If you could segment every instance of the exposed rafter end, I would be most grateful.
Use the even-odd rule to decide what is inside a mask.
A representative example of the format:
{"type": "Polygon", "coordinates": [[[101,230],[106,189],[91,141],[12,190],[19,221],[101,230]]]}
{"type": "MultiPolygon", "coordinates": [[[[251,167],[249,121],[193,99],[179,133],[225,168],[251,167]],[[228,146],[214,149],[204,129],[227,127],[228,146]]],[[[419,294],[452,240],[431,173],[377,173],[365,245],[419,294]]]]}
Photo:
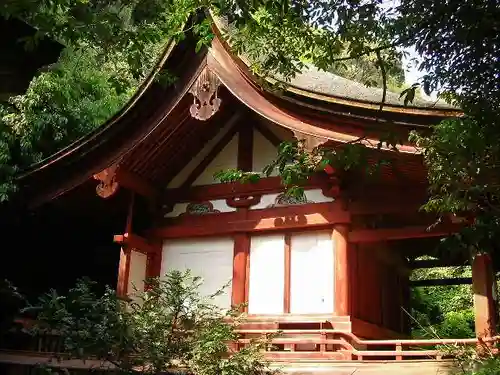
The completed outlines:
{"type": "Polygon", "coordinates": [[[156,199],[159,195],[158,191],[148,182],[136,174],[125,169],[118,164],[120,163],[115,163],[115,164],[94,175],[93,178],[99,181],[99,183],[96,188],[97,195],[102,198],[108,198],[114,195],[118,190],[120,186],[128,189],[134,191],[134,192],[150,199],[156,199]]]}

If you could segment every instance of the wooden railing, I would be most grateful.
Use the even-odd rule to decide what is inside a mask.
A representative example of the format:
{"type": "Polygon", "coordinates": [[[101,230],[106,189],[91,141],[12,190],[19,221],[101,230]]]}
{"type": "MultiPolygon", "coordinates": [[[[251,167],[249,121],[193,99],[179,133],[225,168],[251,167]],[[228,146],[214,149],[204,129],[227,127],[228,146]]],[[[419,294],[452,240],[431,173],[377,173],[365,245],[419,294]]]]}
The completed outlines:
{"type": "Polygon", "coordinates": [[[249,335],[254,336],[274,334],[278,336],[269,340],[271,344],[265,352],[266,358],[270,360],[297,360],[318,359],[341,360],[381,360],[385,361],[390,360],[398,361],[419,359],[440,360],[453,358],[458,349],[474,346],[481,346],[488,347],[490,351],[496,351],[492,346],[500,341],[500,336],[480,339],[429,339],[367,340],[360,339],[352,333],[334,330],[285,330],[281,331],[270,329],[246,329],[238,331],[243,338],[238,340],[238,349],[251,342],[252,338],[245,338],[249,335]]]}
{"type": "MultiPolygon", "coordinates": [[[[288,320],[278,323],[263,319],[243,323],[237,331],[239,338],[233,347],[238,350],[256,339],[271,336],[268,340],[269,344],[264,353],[266,359],[277,362],[351,361],[398,361],[429,360],[439,361],[451,358],[456,350],[467,347],[481,346],[488,347],[490,351],[496,342],[500,342],[500,336],[481,339],[437,339],[425,340],[421,339],[365,340],[359,338],[347,329],[323,328],[321,327],[348,327],[345,320],[340,318],[333,322],[317,321],[319,328],[302,329],[294,328],[294,321],[288,320]],[[282,329],[275,328],[282,323],[288,328],[282,329]]],[[[61,352],[63,347],[61,337],[54,334],[35,337],[27,335],[18,344],[0,349],[0,362],[19,363],[30,365],[49,361],[49,357],[66,357],[61,352]]],[[[300,322],[300,324],[312,324],[312,321],[300,322]]],[[[88,363],[80,368],[88,368],[88,363]]]]}

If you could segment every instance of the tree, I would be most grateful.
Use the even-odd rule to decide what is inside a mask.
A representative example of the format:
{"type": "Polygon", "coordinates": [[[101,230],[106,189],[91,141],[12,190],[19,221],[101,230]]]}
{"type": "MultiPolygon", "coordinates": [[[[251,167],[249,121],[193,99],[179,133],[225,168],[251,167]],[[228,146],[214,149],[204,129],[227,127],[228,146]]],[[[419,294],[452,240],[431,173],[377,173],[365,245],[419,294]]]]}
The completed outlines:
{"type": "Polygon", "coordinates": [[[176,368],[187,368],[191,373],[202,375],[239,374],[262,375],[270,371],[261,356],[261,351],[268,344],[266,340],[256,340],[237,352],[232,349],[231,342],[237,339],[236,327],[241,319],[236,310],[223,311],[212,303],[213,297],[221,293],[222,289],[212,296],[204,297],[199,294],[198,289],[202,281],[199,277],[194,277],[188,272],[173,271],[164,277],[148,280],[146,292],[136,292],[130,300],[120,299],[109,287],[101,297],[93,291],[93,283],[87,280],[81,280],[64,297],[53,291],[40,297],[37,305],[28,307],[24,312],[36,312],[36,324],[32,329],[32,334],[52,334],[56,332],[62,339],[62,351],[77,359],[95,359],[110,363],[121,373],[160,374],[176,368]]]}

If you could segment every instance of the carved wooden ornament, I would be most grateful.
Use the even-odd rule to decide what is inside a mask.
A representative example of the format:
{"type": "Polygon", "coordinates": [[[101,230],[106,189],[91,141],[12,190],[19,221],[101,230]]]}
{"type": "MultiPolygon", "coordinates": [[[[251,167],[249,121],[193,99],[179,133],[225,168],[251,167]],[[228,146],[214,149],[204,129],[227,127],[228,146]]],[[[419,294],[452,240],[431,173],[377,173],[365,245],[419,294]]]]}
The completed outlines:
{"type": "Polygon", "coordinates": [[[222,100],[217,96],[218,88],[221,82],[218,77],[209,69],[205,67],[198,77],[189,91],[193,96],[194,100],[192,105],[190,107],[190,112],[192,117],[202,121],[206,121],[216,113],[220,106],[222,100]]]}
{"type": "Polygon", "coordinates": [[[108,198],[112,196],[118,190],[119,186],[118,182],[116,180],[116,172],[118,168],[118,162],[100,172],[94,175],[93,178],[99,181],[99,183],[96,188],[96,192],[99,197],[104,198],[108,198]]]}

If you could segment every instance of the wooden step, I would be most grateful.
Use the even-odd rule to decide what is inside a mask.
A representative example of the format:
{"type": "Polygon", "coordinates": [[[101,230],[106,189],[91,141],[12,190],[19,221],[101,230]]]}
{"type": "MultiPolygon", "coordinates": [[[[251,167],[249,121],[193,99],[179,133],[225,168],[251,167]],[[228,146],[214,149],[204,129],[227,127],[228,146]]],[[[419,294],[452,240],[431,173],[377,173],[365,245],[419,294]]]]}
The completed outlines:
{"type": "Polygon", "coordinates": [[[300,334],[301,332],[306,333],[312,333],[316,332],[319,333],[325,331],[329,331],[333,333],[332,331],[347,332],[352,332],[352,327],[351,322],[342,322],[329,324],[325,324],[321,327],[318,325],[315,326],[307,323],[273,323],[254,323],[246,322],[238,326],[238,330],[247,333],[259,333],[260,330],[262,334],[275,332],[276,331],[280,331],[284,333],[291,333],[300,334]]]}
{"type": "Polygon", "coordinates": [[[243,319],[247,322],[264,323],[272,322],[287,323],[316,323],[329,322],[333,323],[350,322],[350,316],[334,316],[330,314],[312,315],[284,314],[279,315],[249,315],[243,319]]]}
{"type": "Polygon", "coordinates": [[[269,361],[276,362],[287,362],[299,360],[310,360],[308,361],[317,360],[344,360],[346,355],[342,354],[344,353],[331,351],[332,352],[306,351],[297,351],[293,352],[279,351],[274,352],[264,352],[264,358],[269,361]]]}

